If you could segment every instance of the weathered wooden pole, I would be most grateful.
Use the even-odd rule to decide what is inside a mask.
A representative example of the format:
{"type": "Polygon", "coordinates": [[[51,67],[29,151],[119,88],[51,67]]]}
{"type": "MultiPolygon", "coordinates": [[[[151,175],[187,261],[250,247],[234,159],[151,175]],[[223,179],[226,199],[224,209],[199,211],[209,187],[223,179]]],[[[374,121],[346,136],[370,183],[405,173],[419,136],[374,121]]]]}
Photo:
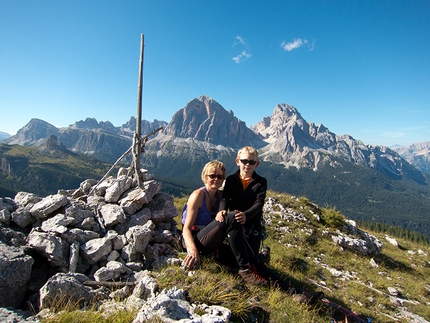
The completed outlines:
{"type": "Polygon", "coordinates": [[[163,128],[161,127],[157,128],[142,138],[141,133],[142,111],[142,100],[143,78],[144,35],[145,34],[141,34],[141,39],[140,58],[139,65],[138,88],[137,113],[136,128],[134,133],[132,146],[122,155],[95,186],[93,186],[88,194],[88,196],[92,194],[95,188],[104,180],[108,177],[110,173],[118,164],[125,156],[131,152],[133,153],[133,160],[130,169],[129,174],[134,171],[139,187],[143,189],[143,177],[140,170],[140,156],[149,137],[155,134],[163,128]]]}
{"type": "Polygon", "coordinates": [[[138,82],[138,91],[137,106],[136,129],[134,135],[133,152],[135,172],[139,187],[142,187],[142,178],[140,170],[141,143],[141,133],[142,111],[142,103],[143,81],[143,65],[144,59],[143,61],[144,53],[144,34],[141,34],[140,53],[139,69],[138,82]]]}

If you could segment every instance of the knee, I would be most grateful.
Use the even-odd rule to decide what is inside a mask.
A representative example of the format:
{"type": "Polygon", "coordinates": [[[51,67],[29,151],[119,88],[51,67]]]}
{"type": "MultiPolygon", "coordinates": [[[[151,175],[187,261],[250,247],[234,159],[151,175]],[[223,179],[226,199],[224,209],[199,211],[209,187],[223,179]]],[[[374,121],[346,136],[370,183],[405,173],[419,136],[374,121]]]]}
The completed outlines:
{"type": "Polygon", "coordinates": [[[225,215],[225,219],[224,221],[229,227],[233,226],[240,225],[240,223],[236,221],[235,216],[236,212],[232,211],[234,212],[229,212],[225,215]]]}
{"type": "Polygon", "coordinates": [[[235,216],[236,212],[233,211],[231,212],[226,213],[225,218],[226,222],[238,222],[236,221],[235,220],[235,216]]]}

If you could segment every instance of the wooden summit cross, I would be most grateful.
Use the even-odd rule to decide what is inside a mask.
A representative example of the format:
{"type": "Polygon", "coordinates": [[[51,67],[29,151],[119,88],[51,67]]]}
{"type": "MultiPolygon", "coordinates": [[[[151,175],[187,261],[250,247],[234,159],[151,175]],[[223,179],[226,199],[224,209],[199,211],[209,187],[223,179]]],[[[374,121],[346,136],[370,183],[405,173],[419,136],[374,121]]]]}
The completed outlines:
{"type": "Polygon", "coordinates": [[[142,175],[140,169],[140,158],[141,154],[144,150],[145,145],[150,136],[163,129],[160,127],[141,138],[142,107],[143,78],[143,74],[144,41],[144,34],[141,34],[140,53],[139,67],[138,84],[137,112],[136,121],[136,129],[133,138],[133,156],[132,169],[134,165],[135,175],[137,179],[139,188],[143,188],[142,181],[142,175]]]}
{"type": "Polygon", "coordinates": [[[110,173],[121,160],[129,153],[133,150],[133,160],[130,169],[133,169],[139,186],[141,188],[143,188],[142,181],[142,174],[140,170],[140,158],[141,154],[144,150],[145,145],[150,136],[156,133],[162,129],[162,127],[160,127],[141,138],[142,107],[143,78],[143,68],[144,46],[144,34],[141,34],[140,53],[139,67],[138,80],[138,94],[137,105],[136,128],[133,137],[133,141],[132,145],[112,166],[102,178],[98,182],[91,190],[88,195],[90,195],[93,191],[110,173]]]}
{"type": "Polygon", "coordinates": [[[138,91],[137,106],[136,127],[135,132],[133,138],[133,160],[132,167],[134,163],[135,174],[138,182],[138,186],[142,188],[142,178],[140,170],[140,155],[143,147],[141,147],[141,130],[142,108],[143,69],[144,43],[144,34],[141,34],[140,53],[139,67],[138,80],[138,91]]]}

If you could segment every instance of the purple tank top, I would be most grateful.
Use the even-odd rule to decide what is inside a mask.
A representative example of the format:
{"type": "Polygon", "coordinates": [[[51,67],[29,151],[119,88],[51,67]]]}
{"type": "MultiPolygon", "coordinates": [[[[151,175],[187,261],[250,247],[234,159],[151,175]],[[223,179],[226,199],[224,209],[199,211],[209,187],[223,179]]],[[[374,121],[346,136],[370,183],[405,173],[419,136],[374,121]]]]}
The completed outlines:
{"type": "MultiPolygon", "coordinates": [[[[202,190],[204,195],[203,198],[203,203],[202,207],[199,208],[197,216],[194,225],[199,226],[205,226],[212,222],[215,216],[216,212],[210,212],[207,208],[206,200],[207,192],[205,186],[200,189],[202,190]]],[[[182,224],[186,223],[185,222],[187,211],[187,204],[185,204],[184,207],[182,214],[182,224]]],[[[216,197],[216,201],[215,210],[218,210],[220,200],[219,199],[219,195],[217,192],[216,197]]]]}

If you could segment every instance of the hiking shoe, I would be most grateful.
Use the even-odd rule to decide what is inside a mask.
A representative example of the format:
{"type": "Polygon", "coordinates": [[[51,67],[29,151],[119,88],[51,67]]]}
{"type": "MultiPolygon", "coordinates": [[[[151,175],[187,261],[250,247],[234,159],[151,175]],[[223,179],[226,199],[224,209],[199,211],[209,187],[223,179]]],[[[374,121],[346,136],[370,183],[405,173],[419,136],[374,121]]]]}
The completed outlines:
{"type": "Polygon", "coordinates": [[[324,296],[324,293],[322,292],[315,292],[303,291],[302,293],[298,294],[293,294],[292,297],[296,302],[303,304],[314,304],[321,300],[324,296]]]}
{"type": "Polygon", "coordinates": [[[266,246],[264,246],[263,248],[262,246],[262,250],[258,255],[262,263],[269,263],[270,261],[270,248],[266,246]]]}
{"type": "Polygon", "coordinates": [[[251,284],[259,286],[267,286],[269,285],[268,281],[259,275],[254,266],[250,267],[252,268],[243,269],[239,269],[238,273],[242,278],[245,281],[251,284]]]}
{"type": "Polygon", "coordinates": [[[306,297],[302,294],[295,294],[293,295],[292,296],[293,300],[300,304],[306,304],[307,302],[307,301],[306,297]]]}

